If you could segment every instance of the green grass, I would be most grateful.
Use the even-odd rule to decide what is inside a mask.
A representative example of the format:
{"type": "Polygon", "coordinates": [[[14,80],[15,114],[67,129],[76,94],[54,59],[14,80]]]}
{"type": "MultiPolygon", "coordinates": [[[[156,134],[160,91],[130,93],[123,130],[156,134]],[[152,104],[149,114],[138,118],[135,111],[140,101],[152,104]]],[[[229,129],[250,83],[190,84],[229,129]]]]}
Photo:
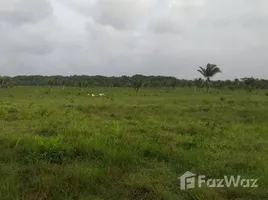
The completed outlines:
{"type": "Polygon", "coordinates": [[[53,88],[52,94],[46,87],[17,87],[10,89],[0,89],[0,199],[7,200],[114,200],[148,200],[152,199],[183,200],[221,200],[228,199],[245,200],[263,200],[268,198],[268,160],[268,97],[261,91],[248,94],[243,91],[214,91],[210,94],[201,92],[195,93],[195,89],[178,89],[174,92],[169,89],[142,89],[137,97],[133,89],[123,88],[105,88],[85,89],[82,93],[76,88],[68,88],[64,91],[60,88],[53,88]],[[203,187],[185,191],[181,191],[179,178],[186,170],[213,178],[221,178],[225,175],[240,175],[246,178],[259,178],[259,188],[207,188],[203,187]],[[91,97],[86,94],[93,93],[106,93],[105,97],[91,97]]]}

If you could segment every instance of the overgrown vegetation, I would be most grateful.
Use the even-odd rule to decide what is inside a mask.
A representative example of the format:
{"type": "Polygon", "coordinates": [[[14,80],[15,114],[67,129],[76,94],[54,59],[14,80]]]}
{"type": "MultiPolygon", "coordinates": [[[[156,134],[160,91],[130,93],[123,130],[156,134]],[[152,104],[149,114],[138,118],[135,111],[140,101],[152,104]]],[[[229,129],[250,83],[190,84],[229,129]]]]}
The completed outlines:
{"type": "MultiPolygon", "coordinates": [[[[259,90],[248,94],[243,90],[232,91],[226,88],[220,91],[211,88],[210,94],[200,91],[194,94],[195,88],[177,88],[173,93],[171,88],[142,88],[136,98],[133,88],[85,88],[81,90],[75,87],[66,87],[63,91],[62,86],[52,85],[54,90],[50,91],[50,86],[44,87],[14,87],[0,90],[0,200],[82,200],[101,199],[114,200],[166,199],[201,200],[223,200],[227,199],[246,200],[263,200],[268,198],[268,172],[267,146],[268,140],[268,98],[265,90],[259,90]],[[206,175],[211,178],[221,178],[225,175],[240,175],[246,178],[259,178],[259,188],[252,189],[244,188],[203,188],[185,191],[181,191],[178,178],[187,171],[206,175]],[[91,97],[86,94],[105,92],[105,97],[91,97]]],[[[24,81],[29,80],[28,84],[32,81],[30,77],[25,77],[24,81]]]]}
{"type": "Polygon", "coordinates": [[[177,87],[182,88],[186,88],[190,87],[199,89],[200,90],[204,89],[205,91],[209,87],[217,89],[227,89],[232,91],[237,90],[244,89],[248,92],[261,89],[268,89],[268,80],[251,78],[245,78],[230,80],[220,80],[214,81],[207,77],[205,81],[199,78],[192,80],[178,79],[174,77],[154,76],[150,76],[136,75],[132,77],[125,76],[119,77],[90,76],[70,76],[66,77],[60,76],[54,76],[50,77],[42,76],[19,76],[11,78],[1,87],[6,87],[7,85],[28,86],[50,86],[51,88],[54,86],[60,86],[64,89],[66,86],[77,87],[82,88],[80,87],[91,88],[104,87],[108,88],[115,87],[133,87],[133,83],[138,79],[142,83],[143,87],[148,88],[157,88],[162,87],[175,89],[177,87]]]}

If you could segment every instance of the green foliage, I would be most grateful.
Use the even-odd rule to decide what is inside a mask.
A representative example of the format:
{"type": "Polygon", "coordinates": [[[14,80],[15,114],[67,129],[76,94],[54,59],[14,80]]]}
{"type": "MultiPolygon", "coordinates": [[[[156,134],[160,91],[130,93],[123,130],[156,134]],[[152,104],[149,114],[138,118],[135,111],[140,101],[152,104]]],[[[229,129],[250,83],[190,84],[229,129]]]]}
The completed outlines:
{"type": "Polygon", "coordinates": [[[178,80],[175,78],[174,77],[171,81],[171,85],[173,90],[173,92],[178,84],[178,80]]]}
{"type": "MultiPolygon", "coordinates": [[[[135,82],[142,82],[142,87],[147,88],[152,88],[171,87],[174,91],[176,87],[181,88],[197,87],[197,90],[201,90],[208,86],[221,90],[227,88],[232,91],[241,89],[252,90],[259,90],[268,89],[268,80],[252,78],[254,87],[248,87],[245,83],[245,79],[252,79],[248,78],[220,81],[222,80],[212,81],[210,77],[206,78],[206,82],[208,78],[209,78],[209,85],[204,81],[201,78],[193,80],[178,79],[174,77],[156,76],[150,76],[136,75],[131,77],[127,76],[117,77],[93,76],[81,76],[49,76],[51,77],[43,76],[19,76],[11,78],[9,76],[9,85],[4,87],[10,87],[14,85],[21,86],[25,86],[29,85],[34,86],[50,86],[51,90],[55,86],[60,86],[64,91],[67,86],[79,87],[81,91],[86,87],[94,88],[103,87],[109,88],[110,87],[135,87],[135,82]]],[[[206,71],[206,68],[199,69],[201,74],[206,74],[206,71]]],[[[208,65],[211,66],[216,66],[214,65],[208,65]]],[[[212,75],[210,72],[208,74],[212,75]]]]}
{"type": "Polygon", "coordinates": [[[258,86],[256,86],[257,84],[254,78],[252,77],[250,78],[243,78],[241,79],[244,85],[244,89],[245,88],[247,92],[251,92],[258,86]]]}
{"type": "Polygon", "coordinates": [[[137,95],[140,89],[144,84],[144,80],[143,82],[142,77],[141,75],[137,75],[133,77],[132,76],[131,83],[132,87],[135,89],[136,93],[136,95],[137,95]]]}
{"type": "Polygon", "coordinates": [[[118,121],[114,121],[113,126],[113,131],[116,136],[118,136],[120,132],[120,126],[118,121]]]}
{"type": "Polygon", "coordinates": [[[217,73],[221,73],[221,70],[216,66],[218,65],[208,63],[206,67],[207,68],[199,67],[200,69],[197,71],[199,72],[208,80],[206,81],[207,87],[207,92],[208,92],[210,85],[210,78],[211,78],[217,74],[217,73]]]}
{"type": "Polygon", "coordinates": [[[5,76],[0,76],[0,88],[11,88],[13,86],[13,82],[12,78],[5,76]]]}
{"type": "Polygon", "coordinates": [[[214,76],[218,73],[221,73],[221,70],[216,66],[218,65],[213,64],[209,64],[211,63],[207,64],[206,68],[200,67],[201,68],[197,71],[199,72],[206,78],[210,78],[214,76]]]}

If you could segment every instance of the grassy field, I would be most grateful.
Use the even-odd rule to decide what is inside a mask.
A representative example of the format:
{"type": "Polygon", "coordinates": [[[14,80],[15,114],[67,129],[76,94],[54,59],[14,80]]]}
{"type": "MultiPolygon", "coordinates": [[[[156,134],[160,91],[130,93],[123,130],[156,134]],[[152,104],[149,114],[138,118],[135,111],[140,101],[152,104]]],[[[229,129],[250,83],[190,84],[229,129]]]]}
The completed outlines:
{"type": "Polygon", "coordinates": [[[214,91],[209,94],[202,92],[195,93],[195,89],[178,89],[174,92],[169,89],[142,89],[137,98],[133,89],[124,88],[84,89],[82,93],[76,88],[68,88],[64,91],[60,88],[54,88],[51,93],[48,87],[17,87],[10,89],[0,89],[0,200],[115,200],[148,200],[152,199],[183,200],[223,200],[228,199],[245,200],[264,200],[268,198],[268,96],[262,91],[248,94],[244,91],[214,91]],[[205,187],[181,191],[179,177],[187,171],[205,175],[211,178],[221,178],[225,175],[240,175],[246,178],[258,179],[259,188],[211,188],[205,187]],[[87,93],[105,93],[106,97],[90,97],[87,93]]]}

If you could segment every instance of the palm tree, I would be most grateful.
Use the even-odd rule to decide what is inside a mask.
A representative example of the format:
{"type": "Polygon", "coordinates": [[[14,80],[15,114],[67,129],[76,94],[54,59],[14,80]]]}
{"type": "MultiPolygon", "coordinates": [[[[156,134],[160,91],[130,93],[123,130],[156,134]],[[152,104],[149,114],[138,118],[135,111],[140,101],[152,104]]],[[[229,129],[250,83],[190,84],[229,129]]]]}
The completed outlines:
{"type": "Polygon", "coordinates": [[[199,67],[201,68],[197,71],[199,72],[206,78],[207,86],[207,92],[209,91],[210,83],[210,79],[215,75],[218,73],[222,73],[221,72],[220,68],[217,67],[217,65],[208,63],[206,67],[207,68],[199,67]]]}

